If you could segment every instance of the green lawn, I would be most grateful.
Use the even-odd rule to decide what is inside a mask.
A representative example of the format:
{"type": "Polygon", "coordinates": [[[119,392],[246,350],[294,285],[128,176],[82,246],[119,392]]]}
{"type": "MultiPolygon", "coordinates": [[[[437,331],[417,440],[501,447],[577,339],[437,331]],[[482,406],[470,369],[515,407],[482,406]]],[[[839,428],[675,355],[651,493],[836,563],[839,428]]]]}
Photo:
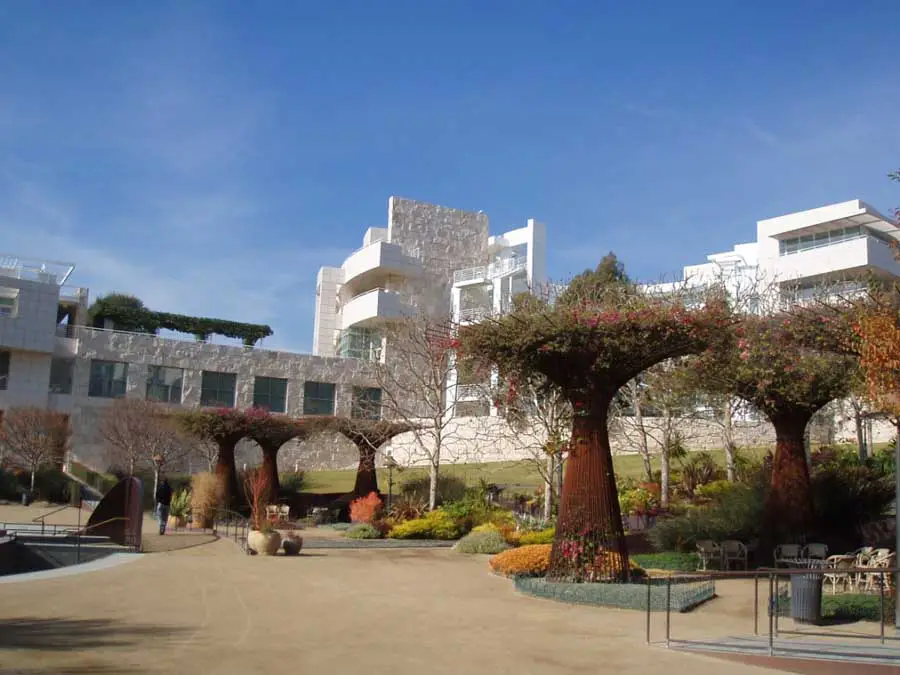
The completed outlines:
{"type": "MultiPolygon", "coordinates": [[[[480,478],[487,482],[508,485],[508,491],[517,492],[527,492],[541,488],[542,480],[536,468],[529,462],[502,462],[443,465],[441,469],[442,474],[460,476],[470,484],[476,484],[480,478]]],[[[305,476],[304,491],[315,493],[330,493],[347,492],[353,488],[356,470],[343,470],[341,471],[306,471],[305,476]]],[[[642,458],[635,454],[614,456],[614,465],[618,478],[642,478],[644,474],[642,458]]],[[[407,480],[427,475],[427,468],[417,467],[394,471],[395,488],[407,480]]],[[[768,448],[742,449],[742,455],[759,458],[767,452],[768,448]]],[[[713,450],[709,452],[718,464],[725,466],[725,450],[713,450]]],[[[384,491],[388,490],[386,470],[379,469],[379,487],[384,491]]],[[[653,464],[654,470],[659,468],[658,458],[654,458],[653,464]]]]}

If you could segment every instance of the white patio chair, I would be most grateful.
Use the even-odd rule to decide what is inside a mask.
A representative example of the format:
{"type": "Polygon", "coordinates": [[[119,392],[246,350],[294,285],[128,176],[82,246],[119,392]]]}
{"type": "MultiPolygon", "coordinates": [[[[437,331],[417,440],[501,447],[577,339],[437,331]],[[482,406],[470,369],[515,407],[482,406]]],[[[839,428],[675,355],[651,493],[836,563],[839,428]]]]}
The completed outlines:
{"type": "Polygon", "coordinates": [[[700,562],[699,570],[706,571],[710,563],[715,562],[721,564],[721,551],[719,545],[711,540],[698,540],[696,546],[700,562]]]}
{"type": "Polygon", "coordinates": [[[857,556],[850,554],[843,555],[833,555],[826,559],[826,570],[835,570],[826,572],[824,576],[826,582],[831,584],[832,588],[832,595],[836,594],[838,585],[847,590],[853,590],[856,581],[855,576],[848,572],[842,572],[837,570],[847,570],[855,568],[857,564],[857,556]]]}
{"type": "Polygon", "coordinates": [[[774,563],[777,569],[781,563],[789,564],[795,563],[800,556],[802,546],[796,544],[781,544],[776,546],[773,553],[774,563]]]}
{"type": "Polygon", "coordinates": [[[279,520],[286,523],[289,519],[290,513],[290,506],[286,504],[279,506],[279,520]]]}
{"type": "Polygon", "coordinates": [[[828,549],[827,545],[819,543],[811,543],[803,547],[800,557],[807,559],[826,560],[828,553],[828,549]]]}
{"type": "Polygon", "coordinates": [[[748,559],[747,548],[742,542],[735,540],[725,540],[720,545],[723,569],[727,570],[731,569],[732,563],[742,564],[745,571],[748,567],[748,559]]]}
{"type": "MultiPolygon", "coordinates": [[[[863,589],[865,592],[878,591],[883,581],[885,585],[885,591],[889,591],[892,586],[891,575],[874,571],[863,574],[863,589]]],[[[890,553],[885,556],[873,557],[866,566],[874,570],[888,569],[894,566],[896,558],[896,553],[890,553]]]]}
{"type": "Polygon", "coordinates": [[[267,520],[272,521],[277,521],[279,516],[279,505],[266,505],[266,516],[267,520]]]}

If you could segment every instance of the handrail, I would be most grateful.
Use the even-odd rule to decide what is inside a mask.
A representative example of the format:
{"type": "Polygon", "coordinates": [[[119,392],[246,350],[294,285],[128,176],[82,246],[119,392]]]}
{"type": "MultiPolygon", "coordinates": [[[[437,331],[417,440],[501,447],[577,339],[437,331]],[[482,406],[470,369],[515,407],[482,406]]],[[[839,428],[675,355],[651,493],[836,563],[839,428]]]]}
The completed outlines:
{"type": "Polygon", "coordinates": [[[247,536],[250,529],[250,519],[235,511],[225,508],[218,509],[213,521],[213,532],[218,535],[218,526],[222,515],[231,516],[238,524],[234,524],[231,519],[224,520],[223,524],[225,529],[224,536],[231,537],[234,542],[238,544],[243,552],[248,555],[250,554],[247,542],[247,536]]]}
{"type": "Polygon", "coordinates": [[[31,522],[35,523],[40,522],[41,524],[41,533],[44,534],[45,526],[45,519],[49,516],[64,510],[71,507],[71,505],[67,504],[41,515],[34,518],[31,522]]]}

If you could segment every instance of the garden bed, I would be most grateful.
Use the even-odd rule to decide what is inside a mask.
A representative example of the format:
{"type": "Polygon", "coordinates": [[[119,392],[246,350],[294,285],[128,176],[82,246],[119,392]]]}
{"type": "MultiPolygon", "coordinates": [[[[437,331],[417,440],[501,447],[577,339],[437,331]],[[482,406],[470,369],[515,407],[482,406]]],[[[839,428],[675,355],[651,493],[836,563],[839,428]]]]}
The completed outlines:
{"type": "Polygon", "coordinates": [[[421,548],[450,548],[456,543],[455,541],[435,540],[391,539],[357,539],[335,538],[316,538],[311,536],[304,538],[304,549],[371,549],[375,548],[390,549],[421,548]]]}
{"type": "MultiPolygon", "coordinates": [[[[637,583],[573,583],[549,581],[543,578],[517,577],[513,581],[518,591],[532,596],[570,603],[639,610],[647,611],[648,581],[637,583]]],[[[715,583],[711,580],[692,579],[672,582],[670,607],[672,611],[685,612],[715,597],[715,583]]],[[[666,611],[667,582],[663,579],[649,579],[650,589],[650,610],[655,611],[666,611]]]]}

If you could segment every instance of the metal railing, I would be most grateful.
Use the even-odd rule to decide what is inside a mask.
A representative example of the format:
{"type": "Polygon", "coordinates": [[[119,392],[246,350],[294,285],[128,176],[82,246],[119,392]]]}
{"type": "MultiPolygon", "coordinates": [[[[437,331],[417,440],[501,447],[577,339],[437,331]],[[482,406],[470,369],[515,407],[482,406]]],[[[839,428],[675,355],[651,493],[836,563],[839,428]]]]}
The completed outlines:
{"type": "MultiPolygon", "coordinates": [[[[900,569],[871,567],[833,568],[816,566],[790,569],[763,568],[747,571],[709,571],[694,573],[674,573],[665,577],[646,577],[647,596],[645,636],[647,644],[651,644],[651,589],[653,584],[664,581],[666,586],[665,617],[665,647],[670,648],[675,641],[690,644],[692,640],[675,640],[672,636],[672,585],[694,581],[733,580],[754,580],[753,636],[760,637],[760,580],[768,581],[768,595],[766,604],[768,624],[767,637],[768,656],[776,656],[778,649],[776,642],[779,635],[878,640],[882,645],[887,640],[900,640],[900,634],[887,636],[885,631],[888,603],[896,602],[897,585],[886,577],[891,574],[895,581],[900,569]],[[794,604],[794,597],[786,590],[782,592],[782,582],[796,576],[819,577],[813,581],[823,585],[829,577],[866,578],[871,583],[871,576],[878,577],[876,594],[871,594],[879,599],[879,631],[877,635],[858,632],[848,633],[786,629],[779,626],[779,617],[790,610],[792,616],[811,608],[802,606],[806,597],[800,599],[798,590],[797,608],[794,604]],[[886,592],[889,587],[894,593],[886,592]]],[[[825,595],[823,587],[820,593],[817,597],[820,601],[825,595]]],[[[819,615],[821,611],[821,607],[813,609],[813,613],[819,615]]]]}
{"type": "Polygon", "coordinates": [[[231,538],[241,549],[245,554],[249,555],[250,551],[248,547],[247,538],[250,528],[250,522],[248,518],[237,512],[227,509],[220,509],[217,512],[213,522],[213,532],[219,537],[219,529],[223,530],[223,536],[227,538],[231,538]]]}
{"type": "MultiPolygon", "coordinates": [[[[88,526],[82,527],[80,523],[80,508],[79,510],[79,521],[76,526],[59,524],[47,524],[41,520],[41,529],[39,533],[35,528],[37,518],[30,523],[18,523],[4,522],[0,523],[0,530],[5,530],[8,535],[15,535],[17,539],[22,540],[18,535],[33,535],[74,538],[76,557],[76,564],[80,563],[82,542],[85,537],[102,535],[91,535],[92,531],[99,527],[114,522],[131,520],[126,516],[116,516],[88,526]]],[[[140,540],[126,540],[124,547],[136,553],[140,552],[141,544],[140,540]]],[[[44,517],[52,514],[48,513],[44,517]]]]}
{"type": "Polygon", "coordinates": [[[70,504],[66,504],[46,513],[36,517],[30,522],[35,523],[41,523],[41,532],[43,535],[45,530],[46,524],[46,518],[62,511],[69,508],[73,508],[70,504]]]}
{"type": "Polygon", "coordinates": [[[493,279],[506,274],[510,274],[526,268],[527,264],[527,258],[521,257],[501,259],[487,265],[477,266],[455,271],[453,274],[453,282],[456,283],[487,279],[493,279]]]}
{"type": "Polygon", "coordinates": [[[478,322],[488,318],[492,315],[492,309],[484,307],[476,307],[472,308],[462,309],[459,312],[459,322],[478,322]]]}

